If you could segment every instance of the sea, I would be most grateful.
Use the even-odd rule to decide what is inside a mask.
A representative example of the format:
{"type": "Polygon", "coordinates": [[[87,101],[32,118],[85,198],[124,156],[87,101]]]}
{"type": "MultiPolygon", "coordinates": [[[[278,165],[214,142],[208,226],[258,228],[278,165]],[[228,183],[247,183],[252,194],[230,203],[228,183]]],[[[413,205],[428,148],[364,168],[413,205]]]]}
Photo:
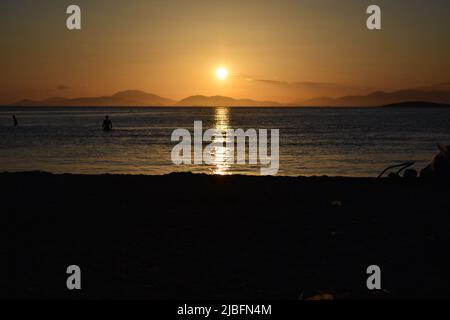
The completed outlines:
{"type": "Polygon", "coordinates": [[[203,130],[214,129],[224,133],[229,129],[279,129],[279,176],[325,176],[375,177],[388,166],[414,161],[414,168],[419,170],[427,165],[438,151],[436,144],[450,145],[450,109],[426,108],[209,108],[158,108],[154,107],[142,108],[116,107],[112,108],[70,107],[13,107],[2,107],[0,111],[0,172],[42,171],[51,173],[160,175],[176,172],[189,172],[222,175],[236,174],[249,175],[261,175],[261,164],[234,164],[229,161],[227,150],[215,150],[212,164],[191,164],[175,165],[170,154],[177,143],[170,140],[175,129],[186,129],[193,133],[194,121],[203,121],[203,130]],[[113,131],[105,132],[101,130],[102,121],[108,114],[113,124],[113,131]],[[14,127],[12,118],[13,114],[18,119],[18,126],[14,127]]]}

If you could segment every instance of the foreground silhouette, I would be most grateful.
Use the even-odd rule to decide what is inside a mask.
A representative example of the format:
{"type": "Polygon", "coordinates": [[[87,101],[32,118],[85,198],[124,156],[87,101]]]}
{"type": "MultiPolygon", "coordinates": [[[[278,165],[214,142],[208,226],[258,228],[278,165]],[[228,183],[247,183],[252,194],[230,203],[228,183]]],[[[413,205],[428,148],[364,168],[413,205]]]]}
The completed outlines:
{"type": "MultiPolygon", "coordinates": [[[[440,152],[435,156],[429,165],[424,168],[420,171],[420,178],[423,180],[433,180],[436,182],[445,183],[450,181],[450,158],[449,154],[450,146],[446,146],[438,144],[438,148],[440,152]]],[[[401,178],[414,179],[419,176],[418,172],[414,169],[410,169],[414,164],[414,162],[407,162],[400,164],[392,165],[381,172],[378,178],[382,178],[386,173],[394,169],[397,169],[397,172],[393,172],[389,173],[388,177],[393,178],[401,178]]]]}
{"type": "Polygon", "coordinates": [[[0,227],[0,256],[7,286],[0,286],[0,297],[43,298],[77,298],[206,299],[305,299],[324,292],[337,299],[354,298],[450,298],[450,255],[446,254],[450,240],[450,199],[448,186],[437,186],[422,179],[316,178],[217,176],[174,174],[166,176],[106,176],[55,175],[40,173],[0,174],[0,192],[7,201],[3,203],[0,227]],[[79,296],[66,289],[64,276],[67,266],[74,264],[81,266],[84,286],[79,296]],[[381,266],[384,292],[370,292],[366,286],[366,268],[374,264],[381,266]]]}
{"type": "Polygon", "coordinates": [[[450,146],[445,146],[438,143],[438,147],[440,151],[434,158],[430,165],[423,169],[419,175],[423,178],[450,179],[450,158],[449,154],[450,146]]]}

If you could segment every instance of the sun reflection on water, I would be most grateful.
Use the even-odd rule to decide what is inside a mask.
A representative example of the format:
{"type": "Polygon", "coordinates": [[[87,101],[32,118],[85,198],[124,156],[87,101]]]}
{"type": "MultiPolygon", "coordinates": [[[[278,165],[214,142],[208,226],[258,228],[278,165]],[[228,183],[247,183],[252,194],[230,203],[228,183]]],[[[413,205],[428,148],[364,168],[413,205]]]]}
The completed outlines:
{"type": "Polygon", "coordinates": [[[214,161],[214,165],[213,174],[218,175],[226,175],[231,174],[230,170],[230,166],[229,162],[232,162],[230,158],[235,156],[231,154],[231,150],[228,150],[226,146],[227,140],[226,136],[227,130],[231,129],[230,126],[230,113],[228,108],[224,107],[219,107],[215,109],[215,114],[214,125],[216,130],[224,136],[220,139],[215,141],[219,143],[224,145],[222,146],[216,146],[211,153],[213,157],[214,161]]]}

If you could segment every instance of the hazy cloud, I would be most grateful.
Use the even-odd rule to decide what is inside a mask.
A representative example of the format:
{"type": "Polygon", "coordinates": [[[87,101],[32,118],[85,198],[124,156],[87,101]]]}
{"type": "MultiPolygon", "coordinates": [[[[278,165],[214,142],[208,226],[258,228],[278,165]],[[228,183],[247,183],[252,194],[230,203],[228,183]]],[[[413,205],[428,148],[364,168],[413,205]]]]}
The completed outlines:
{"type": "Polygon", "coordinates": [[[59,84],[61,85],[59,85],[54,88],[46,90],[46,92],[54,92],[63,91],[71,89],[71,88],[65,85],[59,84]]]}
{"type": "Polygon", "coordinates": [[[416,89],[420,90],[431,91],[450,91],[450,82],[441,82],[443,83],[439,83],[428,86],[424,86],[416,88],[416,89]]]}
{"type": "Polygon", "coordinates": [[[301,82],[290,82],[273,80],[257,79],[253,81],[256,81],[271,85],[287,87],[297,89],[321,90],[346,90],[344,91],[353,90],[361,90],[362,88],[345,85],[335,83],[319,82],[311,82],[307,81],[301,82]]]}

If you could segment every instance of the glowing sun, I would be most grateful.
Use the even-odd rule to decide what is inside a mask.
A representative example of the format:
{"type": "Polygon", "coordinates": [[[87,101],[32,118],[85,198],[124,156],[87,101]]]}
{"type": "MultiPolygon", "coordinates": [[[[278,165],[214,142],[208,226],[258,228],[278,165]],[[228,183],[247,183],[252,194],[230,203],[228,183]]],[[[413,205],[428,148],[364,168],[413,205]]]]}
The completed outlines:
{"type": "Polygon", "coordinates": [[[219,80],[223,80],[227,79],[229,75],[229,72],[225,67],[221,67],[216,70],[216,76],[219,80]]]}

